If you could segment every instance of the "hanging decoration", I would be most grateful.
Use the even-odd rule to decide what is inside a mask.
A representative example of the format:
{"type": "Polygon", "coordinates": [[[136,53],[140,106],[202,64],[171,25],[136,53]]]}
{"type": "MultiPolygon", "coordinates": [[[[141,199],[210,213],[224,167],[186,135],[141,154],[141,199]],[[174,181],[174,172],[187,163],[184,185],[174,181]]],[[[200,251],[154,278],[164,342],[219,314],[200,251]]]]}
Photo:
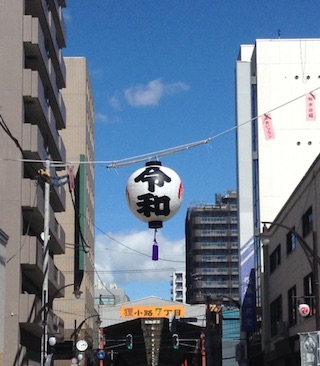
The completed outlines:
{"type": "Polygon", "coordinates": [[[171,169],[163,166],[160,161],[146,163],[145,167],[137,170],[129,177],[126,188],[126,196],[129,207],[132,213],[141,220],[148,223],[149,228],[155,229],[155,233],[153,247],[153,260],[158,260],[158,245],[156,239],[156,230],[163,226],[163,222],[168,220],[174,216],[178,211],[182,203],[183,195],[183,184],[178,174],[171,169]]]}

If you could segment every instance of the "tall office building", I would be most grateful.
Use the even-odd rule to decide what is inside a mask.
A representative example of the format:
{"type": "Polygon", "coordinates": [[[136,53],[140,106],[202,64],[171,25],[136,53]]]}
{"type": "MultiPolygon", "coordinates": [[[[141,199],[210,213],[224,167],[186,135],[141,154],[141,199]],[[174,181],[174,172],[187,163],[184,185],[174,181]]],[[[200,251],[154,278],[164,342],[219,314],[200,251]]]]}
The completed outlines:
{"type": "MultiPolygon", "coordinates": [[[[256,301],[259,308],[261,302],[259,290],[260,280],[260,243],[256,235],[261,231],[260,222],[273,220],[300,181],[318,154],[320,138],[319,105],[316,101],[319,90],[320,39],[258,39],[254,45],[241,45],[236,67],[237,140],[238,193],[240,258],[241,274],[240,280],[241,288],[241,300],[244,300],[250,274],[254,273],[254,279],[258,288],[256,301]]],[[[243,320],[244,329],[253,329],[250,325],[251,319],[243,320]]]]}
{"type": "Polygon", "coordinates": [[[239,300],[238,263],[238,245],[237,192],[233,190],[229,190],[226,195],[216,194],[216,202],[213,204],[207,204],[192,206],[188,208],[186,219],[186,269],[187,303],[194,304],[205,303],[208,296],[213,300],[221,299],[225,304],[232,303],[239,300]]]}
{"type": "MultiPolygon", "coordinates": [[[[64,331],[65,349],[68,341],[71,349],[74,342],[74,331],[84,320],[88,318],[79,331],[79,339],[85,339],[90,346],[93,342],[94,335],[97,331],[97,317],[91,316],[97,313],[94,308],[94,162],[94,103],[86,59],[82,57],[68,57],[64,59],[66,67],[66,88],[61,91],[66,107],[67,128],[60,133],[67,150],[66,158],[69,163],[68,168],[73,170],[74,179],[74,189],[69,192],[67,186],[66,211],[58,215],[59,222],[64,225],[66,240],[65,254],[56,259],[56,266],[64,273],[66,284],[77,285],[65,287],[65,296],[54,301],[54,311],[63,315],[65,332],[64,331]],[[82,293],[80,298],[76,299],[73,294],[74,288],[79,286],[82,293]]],[[[62,366],[62,362],[56,363],[62,366]]]]}
{"type": "MultiPolygon", "coordinates": [[[[66,150],[59,132],[66,127],[66,108],[59,89],[66,87],[66,71],[61,49],[66,45],[65,25],[62,8],[66,5],[65,0],[47,1],[24,1],[0,0],[1,17],[0,28],[0,103],[1,107],[0,158],[1,179],[0,184],[0,227],[8,237],[4,261],[5,265],[5,289],[1,295],[4,299],[4,312],[3,341],[4,357],[2,365],[17,365],[24,364],[35,365],[40,364],[42,324],[43,267],[43,236],[46,213],[49,235],[47,272],[48,284],[46,294],[63,296],[63,290],[59,290],[65,283],[64,275],[55,265],[55,258],[65,252],[65,233],[55,214],[65,209],[65,191],[63,186],[51,184],[46,198],[45,191],[45,179],[39,175],[38,170],[45,168],[45,161],[60,162],[66,161],[66,150]],[[45,201],[49,204],[45,210],[45,201]]],[[[56,333],[63,328],[63,321],[50,310],[47,317],[48,329],[56,333]]],[[[51,177],[66,173],[65,167],[52,164],[50,171],[51,177]]],[[[56,183],[60,180],[56,179],[50,183],[56,183]]]]}

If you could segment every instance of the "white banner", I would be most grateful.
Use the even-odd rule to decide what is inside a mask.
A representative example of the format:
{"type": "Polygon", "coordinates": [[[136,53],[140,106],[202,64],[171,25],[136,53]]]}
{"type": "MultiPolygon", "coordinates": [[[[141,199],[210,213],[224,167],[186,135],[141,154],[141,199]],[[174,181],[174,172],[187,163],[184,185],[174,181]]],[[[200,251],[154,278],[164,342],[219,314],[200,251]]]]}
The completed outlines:
{"type": "Polygon", "coordinates": [[[308,333],[299,333],[300,341],[301,364],[301,366],[320,366],[319,349],[319,342],[320,332],[312,332],[308,333]]]}

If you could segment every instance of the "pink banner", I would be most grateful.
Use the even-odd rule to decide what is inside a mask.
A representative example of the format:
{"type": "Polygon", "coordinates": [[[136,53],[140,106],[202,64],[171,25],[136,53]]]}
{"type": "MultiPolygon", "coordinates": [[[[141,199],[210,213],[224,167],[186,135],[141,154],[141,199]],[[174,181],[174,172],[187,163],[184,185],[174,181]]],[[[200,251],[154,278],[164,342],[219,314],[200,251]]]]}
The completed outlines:
{"type": "Polygon", "coordinates": [[[305,102],[306,100],[306,120],[309,121],[316,121],[316,97],[314,93],[308,93],[307,92],[305,102]]]}
{"type": "Polygon", "coordinates": [[[275,135],[273,127],[271,113],[262,115],[262,120],[264,132],[266,140],[274,139],[275,137],[275,135]]]}

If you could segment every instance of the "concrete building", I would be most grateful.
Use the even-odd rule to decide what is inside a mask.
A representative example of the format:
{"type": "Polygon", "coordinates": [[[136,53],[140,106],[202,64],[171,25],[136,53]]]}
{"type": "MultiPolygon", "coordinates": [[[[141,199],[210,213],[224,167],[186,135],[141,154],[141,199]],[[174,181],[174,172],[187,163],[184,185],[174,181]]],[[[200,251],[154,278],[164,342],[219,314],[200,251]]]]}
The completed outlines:
{"type": "Polygon", "coordinates": [[[318,339],[314,334],[320,327],[319,307],[320,309],[319,286],[320,278],[319,273],[320,259],[319,254],[320,218],[320,203],[319,199],[320,179],[320,154],[297,186],[274,220],[272,225],[267,224],[262,238],[264,258],[264,264],[262,293],[263,307],[262,317],[263,350],[265,354],[265,364],[272,366],[282,364],[298,365],[303,364],[300,352],[300,344],[299,333],[308,334],[316,340],[317,347],[313,351],[309,348],[309,359],[316,355],[317,360],[318,339]],[[308,304],[311,313],[306,317],[299,314],[299,304],[308,304]]]}
{"type": "Polygon", "coordinates": [[[186,303],[186,280],[185,271],[176,271],[171,274],[171,292],[172,296],[171,300],[177,302],[186,303]]]}
{"type": "MultiPolygon", "coordinates": [[[[130,301],[128,296],[126,294],[124,289],[118,288],[116,284],[112,284],[107,288],[101,281],[95,285],[94,297],[94,301],[95,307],[100,315],[100,309],[103,307],[113,306],[130,301]]],[[[102,323],[101,324],[102,327],[105,320],[101,319],[102,323]]]]}
{"type": "Polygon", "coordinates": [[[188,304],[205,304],[208,297],[214,300],[220,299],[226,304],[239,300],[238,263],[238,233],[237,210],[237,192],[231,189],[227,194],[223,195],[217,194],[215,203],[192,206],[188,208],[186,220],[186,281],[187,291],[186,298],[188,304]]]}
{"type": "MultiPolygon", "coordinates": [[[[6,246],[8,241],[8,237],[0,228],[0,293],[5,295],[6,272],[5,262],[6,260],[6,246]]],[[[5,322],[5,296],[1,296],[0,303],[0,366],[4,366],[4,346],[5,330],[4,326],[5,322]]]]}
{"type": "MultiPolygon", "coordinates": [[[[241,302],[245,299],[250,278],[254,279],[257,289],[255,300],[259,310],[261,306],[261,263],[260,242],[257,236],[261,230],[261,221],[273,221],[279,211],[318,154],[320,125],[317,121],[319,109],[314,100],[319,85],[320,39],[258,39],[254,45],[241,45],[236,67],[237,141],[237,181],[238,192],[240,260],[241,272],[240,280],[241,288],[241,302]]],[[[241,326],[252,335],[248,343],[255,348],[247,351],[250,357],[261,352],[261,339],[258,341],[260,331],[252,325],[253,318],[249,319],[241,326]]],[[[260,364],[259,357],[255,363],[260,364]]]]}
{"type": "MultiPolygon", "coordinates": [[[[43,241],[41,235],[44,230],[44,220],[45,180],[39,175],[38,170],[45,167],[44,162],[48,159],[53,162],[64,162],[66,158],[66,150],[59,132],[66,127],[66,108],[59,90],[66,85],[66,70],[61,50],[66,46],[66,35],[62,8],[66,5],[65,0],[47,1],[22,1],[0,0],[1,15],[0,30],[0,47],[1,51],[0,70],[1,129],[0,136],[0,166],[2,178],[0,184],[0,216],[1,228],[9,238],[6,248],[5,268],[4,311],[3,335],[4,365],[39,365],[41,352],[40,341],[43,328],[41,320],[42,313],[43,257],[42,249],[43,241]]],[[[50,184],[50,191],[48,196],[49,232],[50,236],[48,262],[48,297],[55,293],[59,296],[63,296],[63,290],[58,290],[65,285],[64,275],[55,264],[55,258],[65,252],[65,233],[55,214],[65,209],[65,189],[61,186],[50,184]]],[[[63,320],[50,310],[47,319],[48,328],[50,332],[58,333],[63,330],[63,320]]],[[[64,167],[52,165],[50,171],[52,177],[58,176],[66,172],[64,167]]]]}
{"type": "MultiPolygon", "coordinates": [[[[97,314],[94,307],[94,163],[94,101],[86,59],[82,57],[69,57],[64,59],[66,67],[66,88],[61,91],[66,107],[67,128],[60,133],[66,147],[66,159],[75,176],[74,189],[69,191],[69,187],[66,187],[66,211],[58,214],[58,219],[65,229],[65,237],[66,243],[65,254],[56,259],[56,265],[64,273],[66,285],[72,284],[66,287],[64,298],[56,299],[53,306],[56,313],[61,314],[64,320],[64,344],[69,342],[71,349],[74,342],[74,331],[87,317],[88,319],[79,330],[78,337],[87,341],[89,345],[93,345],[94,334],[98,333],[96,318],[92,315],[97,314]],[[82,293],[80,299],[75,299],[73,292],[78,285],[82,293]]],[[[71,359],[65,356],[68,360],[65,364],[69,366],[71,359]]],[[[57,365],[65,365],[62,361],[56,361],[57,365]]]]}

